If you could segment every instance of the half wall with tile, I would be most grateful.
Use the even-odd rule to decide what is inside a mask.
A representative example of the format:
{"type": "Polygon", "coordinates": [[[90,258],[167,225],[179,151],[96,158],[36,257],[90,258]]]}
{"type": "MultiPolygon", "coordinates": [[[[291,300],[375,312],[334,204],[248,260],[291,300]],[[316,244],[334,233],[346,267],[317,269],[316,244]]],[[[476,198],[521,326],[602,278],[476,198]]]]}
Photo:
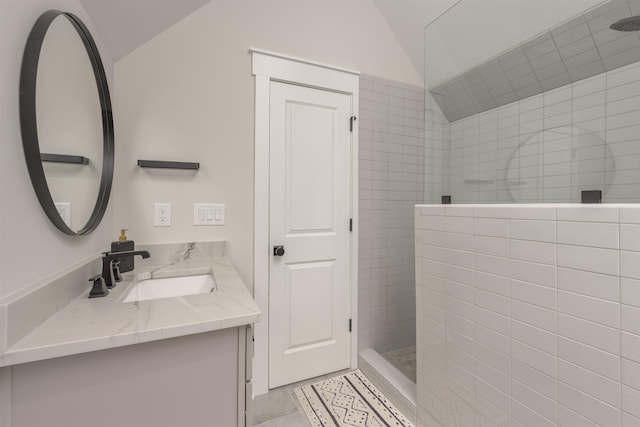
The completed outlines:
{"type": "Polygon", "coordinates": [[[546,204],[542,205],[486,205],[416,206],[417,354],[418,425],[468,426],[481,425],[508,426],[640,426],[640,206],[611,205],[591,206],[546,204]]]}

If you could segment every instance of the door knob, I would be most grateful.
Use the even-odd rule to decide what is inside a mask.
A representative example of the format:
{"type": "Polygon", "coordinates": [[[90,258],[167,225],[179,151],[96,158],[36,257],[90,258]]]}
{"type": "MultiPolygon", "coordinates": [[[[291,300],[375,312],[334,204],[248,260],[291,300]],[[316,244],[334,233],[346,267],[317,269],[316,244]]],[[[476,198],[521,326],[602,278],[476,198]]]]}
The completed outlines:
{"type": "Polygon", "coordinates": [[[280,245],[273,247],[273,252],[274,256],[282,256],[286,253],[285,252],[284,246],[280,245]]]}

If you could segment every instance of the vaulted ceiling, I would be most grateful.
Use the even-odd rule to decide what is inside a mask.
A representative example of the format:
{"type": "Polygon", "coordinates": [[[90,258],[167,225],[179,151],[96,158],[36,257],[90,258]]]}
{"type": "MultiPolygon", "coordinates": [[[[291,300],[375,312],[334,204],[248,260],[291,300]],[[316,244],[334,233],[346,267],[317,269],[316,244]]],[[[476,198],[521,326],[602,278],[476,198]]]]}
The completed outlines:
{"type": "MultiPolygon", "coordinates": [[[[118,60],[137,48],[207,3],[212,0],[80,0],[100,32],[114,60],[118,60]]],[[[394,34],[407,53],[419,73],[423,73],[424,63],[423,33],[424,27],[460,0],[372,0],[394,34]]],[[[236,0],[215,0],[219,1],[238,1],[236,0]]]]}
{"type": "Polygon", "coordinates": [[[380,12],[390,28],[410,58],[415,67],[424,79],[424,28],[461,0],[372,0],[380,12]]]}
{"type": "MultiPolygon", "coordinates": [[[[470,67],[513,47],[513,40],[523,41],[538,34],[552,26],[572,17],[586,9],[608,0],[531,0],[527,3],[506,1],[500,9],[500,14],[506,17],[501,23],[496,23],[496,3],[489,9],[485,0],[464,0],[462,11],[477,18],[465,25],[483,26],[483,38],[452,37],[453,41],[442,47],[451,52],[457,52],[475,60],[470,65],[458,58],[454,61],[459,69],[450,69],[441,60],[440,53],[432,52],[440,59],[431,63],[447,76],[459,75],[470,67]],[[488,39],[487,25],[498,29],[492,32],[497,39],[488,39]],[[522,13],[527,13],[527,20],[522,22],[522,13]],[[544,18],[534,16],[537,10],[544,18]],[[555,13],[549,13],[552,7],[555,13]],[[463,43],[458,45],[452,42],[463,43]]],[[[243,0],[80,0],[100,33],[112,58],[117,61],[208,3],[239,2],[251,8],[251,1],[243,0]]],[[[424,47],[424,28],[433,23],[429,28],[437,33],[439,23],[434,21],[463,0],[359,0],[372,2],[412,62],[418,74],[425,78],[424,47]]],[[[433,70],[427,67],[429,76],[426,82],[429,86],[447,80],[441,76],[435,79],[433,70]]],[[[293,2],[324,2],[353,0],[289,0],[293,2]]],[[[258,0],[267,4],[269,0],[258,0]]],[[[473,27],[466,32],[474,32],[473,27]]],[[[611,5],[617,0],[610,0],[611,5]]]]}
{"type": "Polygon", "coordinates": [[[98,29],[113,59],[117,61],[126,55],[190,14],[211,0],[80,0],[95,25],[98,29]]]}

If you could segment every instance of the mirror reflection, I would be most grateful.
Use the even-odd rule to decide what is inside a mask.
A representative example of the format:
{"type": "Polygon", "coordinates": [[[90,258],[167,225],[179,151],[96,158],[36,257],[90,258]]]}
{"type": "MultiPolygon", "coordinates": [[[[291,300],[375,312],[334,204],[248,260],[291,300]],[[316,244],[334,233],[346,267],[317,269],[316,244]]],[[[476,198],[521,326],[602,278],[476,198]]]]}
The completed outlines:
{"type": "Polygon", "coordinates": [[[534,133],[522,142],[510,159],[506,173],[506,186],[513,201],[526,203],[541,202],[551,200],[580,202],[582,190],[601,190],[604,198],[615,177],[615,158],[610,148],[598,133],[570,126],[562,126],[534,133]]]}
{"type": "Polygon", "coordinates": [[[74,27],[64,15],[59,15],[51,24],[44,39],[38,65],[36,89],[36,109],[38,133],[41,153],[68,156],[83,156],[87,164],[62,161],[43,161],[43,167],[51,196],[65,223],[73,230],[79,230],[86,224],[94,208],[100,184],[102,161],[102,125],[100,101],[92,66],[83,43],[74,27]]]}
{"type": "Polygon", "coordinates": [[[72,14],[56,10],[48,10],[37,19],[28,37],[23,57],[20,79],[20,119],[23,147],[27,167],[35,193],[45,213],[54,226],[67,235],[82,235],[91,233],[99,224],[106,210],[112,185],[114,153],[113,124],[112,110],[107,80],[98,49],[89,31],[79,18],[72,14]]]}
{"type": "Polygon", "coordinates": [[[426,151],[434,154],[431,163],[445,165],[425,175],[425,200],[438,203],[443,195],[450,195],[455,203],[499,203],[524,202],[573,203],[581,201],[580,191],[601,191],[603,203],[639,203],[640,185],[638,130],[640,126],[640,45],[637,0],[600,1],[594,0],[561,1],[541,0],[534,2],[460,2],[425,28],[425,102],[439,130],[425,134],[426,151]],[[554,7],[554,14],[549,14],[543,3],[554,7]]]}

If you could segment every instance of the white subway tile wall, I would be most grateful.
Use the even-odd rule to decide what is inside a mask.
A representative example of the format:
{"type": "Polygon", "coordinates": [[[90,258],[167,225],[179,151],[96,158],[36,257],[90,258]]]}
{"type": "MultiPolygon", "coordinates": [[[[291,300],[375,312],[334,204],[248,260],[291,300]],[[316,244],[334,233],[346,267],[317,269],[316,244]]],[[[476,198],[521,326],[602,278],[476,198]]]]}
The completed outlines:
{"type": "MultiPolygon", "coordinates": [[[[454,203],[579,202],[582,190],[598,189],[603,191],[603,201],[613,203],[640,202],[640,67],[640,63],[634,63],[560,88],[456,121],[447,126],[437,121],[433,131],[426,134],[426,148],[437,154],[432,161],[427,159],[427,187],[433,191],[451,195],[454,203]],[[448,173],[443,165],[448,159],[448,173]],[[447,135],[450,139],[447,151],[447,135]]],[[[424,199],[426,203],[438,203],[436,196],[424,199]]]]}
{"type": "Polygon", "coordinates": [[[416,206],[417,352],[418,426],[431,426],[434,418],[444,426],[597,426],[640,426],[640,254],[640,247],[636,241],[640,205],[600,205],[595,207],[545,204],[537,206],[513,205],[471,206],[416,206]]]}
{"type": "Polygon", "coordinates": [[[449,158],[451,150],[450,145],[450,124],[429,92],[424,95],[424,164],[425,168],[424,195],[424,203],[440,203],[442,195],[450,195],[451,191],[449,185],[449,176],[450,162],[449,158]]]}
{"type": "MultiPolygon", "coordinates": [[[[356,122],[359,127],[359,259],[358,326],[359,349],[372,348],[381,353],[415,344],[415,323],[414,242],[414,204],[423,203],[425,175],[424,122],[425,113],[423,88],[365,75],[360,75],[360,111],[356,122]]],[[[444,128],[445,119],[440,119],[440,133],[444,128]]],[[[429,116],[431,125],[437,116],[433,113],[429,116]]],[[[437,134],[436,129],[430,126],[430,134],[437,134]]]]}

